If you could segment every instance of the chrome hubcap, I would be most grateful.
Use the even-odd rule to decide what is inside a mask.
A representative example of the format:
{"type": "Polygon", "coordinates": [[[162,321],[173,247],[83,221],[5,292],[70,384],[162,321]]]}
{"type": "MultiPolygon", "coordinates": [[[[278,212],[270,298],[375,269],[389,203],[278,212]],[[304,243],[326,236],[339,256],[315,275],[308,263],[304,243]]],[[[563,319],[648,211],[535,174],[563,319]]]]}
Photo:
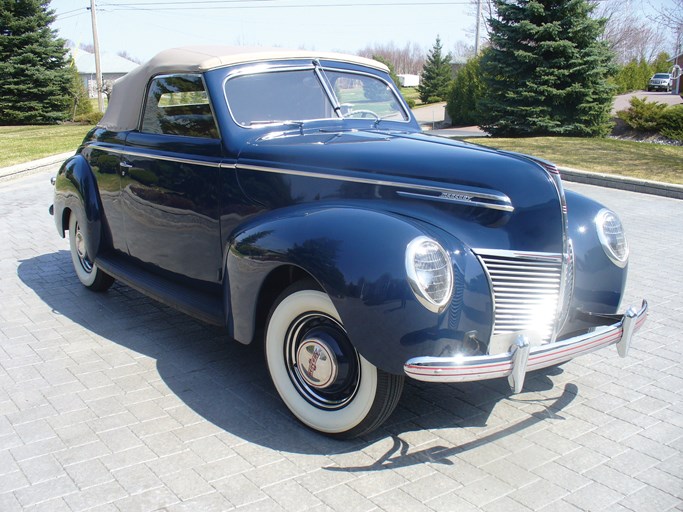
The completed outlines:
{"type": "Polygon", "coordinates": [[[303,342],[299,347],[296,357],[296,364],[304,381],[310,386],[317,389],[324,389],[334,382],[337,376],[337,363],[335,355],[330,349],[322,340],[315,339],[311,339],[303,342]]]}
{"type": "Polygon", "coordinates": [[[334,410],[342,408],[352,401],[357,392],[360,381],[360,363],[359,356],[349,340],[343,327],[334,319],[322,313],[307,313],[298,318],[291,324],[285,339],[284,354],[287,369],[290,379],[301,396],[307,401],[316,407],[327,410],[334,410]]]}
{"type": "Polygon", "coordinates": [[[90,273],[92,270],[92,264],[88,257],[85,243],[85,239],[81,231],[79,223],[76,223],[75,238],[76,251],[82,267],[86,272],[90,273]]]}

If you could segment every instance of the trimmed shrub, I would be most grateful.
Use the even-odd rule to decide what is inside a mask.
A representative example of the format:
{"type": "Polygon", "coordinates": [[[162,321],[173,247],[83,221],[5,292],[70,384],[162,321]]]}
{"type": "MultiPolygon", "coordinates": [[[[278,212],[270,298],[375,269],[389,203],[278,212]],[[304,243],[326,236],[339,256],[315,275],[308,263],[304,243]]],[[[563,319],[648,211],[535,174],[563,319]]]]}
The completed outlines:
{"type": "Polygon", "coordinates": [[[78,115],[74,117],[74,122],[78,123],[96,125],[101,119],[104,114],[98,111],[93,111],[88,113],[78,115]]]}
{"type": "Polygon", "coordinates": [[[675,105],[666,109],[661,116],[661,134],[670,139],[671,139],[683,142],[683,105],[675,105]]]}
{"type": "Polygon", "coordinates": [[[662,116],[667,108],[666,104],[655,102],[648,102],[646,98],[640,99],[634,96],[630,101],[630,107],[626,110],[620,111],[616,114],[622,120],[631,128],[637,131],[648,132],[659,131],[662,125],[662,116]]]}

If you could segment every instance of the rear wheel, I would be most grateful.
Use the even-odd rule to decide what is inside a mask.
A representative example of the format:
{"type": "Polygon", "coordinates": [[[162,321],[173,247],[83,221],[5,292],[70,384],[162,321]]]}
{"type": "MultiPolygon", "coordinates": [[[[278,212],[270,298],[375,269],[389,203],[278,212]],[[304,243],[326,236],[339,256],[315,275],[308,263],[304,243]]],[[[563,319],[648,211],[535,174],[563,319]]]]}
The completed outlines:
{"type": "Polygon", "coordinates": [[[318,431],[334,437],[349,438],[360,436],[377,428],[389,417],[399,400],[403,385],[403,376],[392,375],[377,368],[359,354],[349,339],[334,305],[325,293],[300,285],[293,285],[280,296],[270,314],[265,335],[265,352],[267,365],[275,387],[282,399],[293,414],[306,425],[318,431]]]}
{"type": "Polygon", "coordinates": [[[86,235],[76,214],[72,212],[69,219],[69,236],[71,257],[75,272],[82,284],[91,290],[96,291],[105,291],[113,284],[114,280],[111,276],[99,269],[92,259],[87,250],[86,235]]]}

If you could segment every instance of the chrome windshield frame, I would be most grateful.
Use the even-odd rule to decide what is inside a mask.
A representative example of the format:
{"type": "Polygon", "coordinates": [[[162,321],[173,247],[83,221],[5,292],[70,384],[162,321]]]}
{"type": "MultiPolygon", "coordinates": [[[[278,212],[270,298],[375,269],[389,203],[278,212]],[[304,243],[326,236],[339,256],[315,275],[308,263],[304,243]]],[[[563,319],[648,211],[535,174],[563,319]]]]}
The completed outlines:
{"type": "MultiPolygon", "coordinates": [[[[267,126],[280,126],[289,124],[320,121],[349,119],[342,115],[340,102],[330,85],[325,73],[330,72],[353,74],[370,77],[383,83],[390,90],[400,109],[403,119],[399,120],[392,119],[387,121],[407,124],[411,122],[411,115],[401,98],[400,94],[392,84],[377,74],[340,67],[323,66],[319,61],[313,60],[309,63],[295,64],[280,64],[258,63],[231,71],[225,77],[222,82],[223,97],[232,121],[239,127],[243,129],[258,129],[267,126]],[[239,122],[232,111],[226,88],[227,81],[243,76],[279,72],[300,71],[313,70],[337,117],[328,117],[313,119],[291,119],[253,125],[246,125],[239,122]]],[[[384,120],[380,118],[374,123],[384,120]]]]}

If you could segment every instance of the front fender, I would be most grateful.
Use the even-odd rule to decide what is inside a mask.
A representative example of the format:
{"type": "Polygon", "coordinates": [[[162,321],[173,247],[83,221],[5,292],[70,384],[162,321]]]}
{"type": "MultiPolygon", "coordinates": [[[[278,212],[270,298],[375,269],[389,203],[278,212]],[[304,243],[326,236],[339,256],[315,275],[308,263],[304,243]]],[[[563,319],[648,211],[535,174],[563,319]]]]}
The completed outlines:
{"type": "MultiPolygon", "coordinates": [[[[244,228],[233,238],[228,252],[227,265],[234,335],[235,339],[252,339],[257,300],[267,275],[280,266],[286,265],[298,268],[313,277],[332,300],[352,341],[359,352],[374,365],[387,371],[400,374],[406,360],[419,354],[462,352],[462,343],[472,341],[463,335],[463,329],[480,331],[482,339],[489,339],[490,316],[486,313],[481,323],[471,320],[475,315],[457,313],[457,321],[453,320],[455,308],[451,307],[439,314],[428,311],[416,299],[408,283],[405,266],[405,250],[410,241],[425,234],[440,241],[453,258],[458,289],[462,291],[469,261],[471,274],[482,275],[475,257],[454,239],[416,221],[386,212],[344,207],[328,207],[311,210],[310,206],[279,210],[258,218],[252,225],[244,228]]],[[[484,280],[472,278],[481,288],[475,301],[484,310],[490,309],[489,292],[484,280]]],[[[464,301],[463,293],[458,293],[458,300],[464,301]]]]}
{"type": "Polygon", "coordinates": [[[569,310],[596,313],[612,314],[617,312],[625,286],[627,274],[627,267],[621,268],[615,265],[606,254],[599,240],[595,220],[598,212],[605,207],[594,200],[572,191],[566,191],[568,210],[569,236],[572,241],[575,261],[574,280],[574,291],[569,310]]]}
{"type": "Polygon", "coordinates": [[[55,184],[54,211],[54,216],[57,229],[61,236],[65,237],[65,231],[68,227],[68,216],[64,214],[68,211],[74,212],[81,220],[81,227],[85,232],[85,237],[88,253],[94,257],[97,253],[100,245],[102,226],[102,208],[95,177],[86,159],[82,155],[78,154],[71,157],[64,162],[57,173],[55,184]]]}

